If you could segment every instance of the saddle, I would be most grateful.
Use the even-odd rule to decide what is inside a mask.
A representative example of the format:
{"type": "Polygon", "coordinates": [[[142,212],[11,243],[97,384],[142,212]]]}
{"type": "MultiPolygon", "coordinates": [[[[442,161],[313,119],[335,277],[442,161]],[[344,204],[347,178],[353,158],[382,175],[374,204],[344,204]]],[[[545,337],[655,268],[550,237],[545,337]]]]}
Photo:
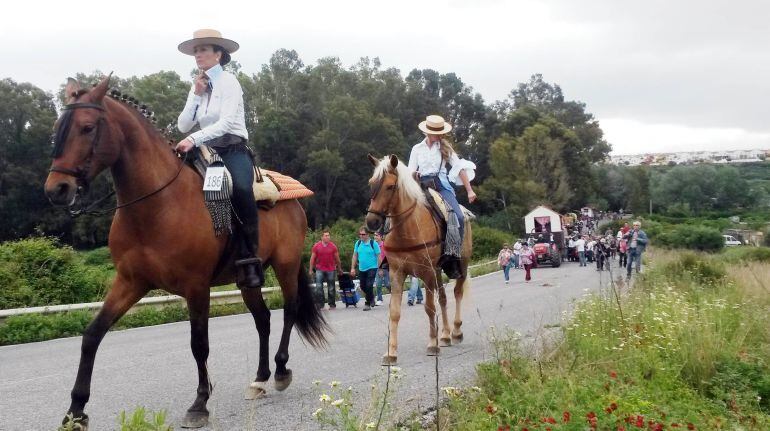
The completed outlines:
{"type": "MultiPolygon", "coordinates": [[[[428,204],[428,208],[436,221],[441,227],[441,240],[442,254],[438,263],[446,275],[451,279],[455,279],[461,276],[460,262],[461,254],[460,244],[462,243],[459,233],[458,219],[455,216],[451,207],[435,189],[433,184],[429,182],[421,184],[428,204]]],[[[476,216],[464,206],[460,205],[460,209],[464,212],[466,226],[476,216]]]]}
{"type": "MultiPolygon", "coordinates": [[[[255,200],[261,209],[268,210],[275,206],[278,201],[296,199],[312,196],[314,192],[292,177],[277,172],[259,168],[255,160],[254,167],[254,181],[252,187],[255,200]]],[[[229,200],[232,194],[232,182],[230,174],[225,167],[224,172],[225,177],[224,182],[225,186],[221,192],[204,192],[204,199],[214,222],[215,231],[217,235],[230,228],[230,205],[229,200]]],[[[195,149],[193,158],[187,163],[204,179],[208,167],[212,165],[216,166],[224,164],[214,148],[207,146],[201,146],[195,149]]]]}

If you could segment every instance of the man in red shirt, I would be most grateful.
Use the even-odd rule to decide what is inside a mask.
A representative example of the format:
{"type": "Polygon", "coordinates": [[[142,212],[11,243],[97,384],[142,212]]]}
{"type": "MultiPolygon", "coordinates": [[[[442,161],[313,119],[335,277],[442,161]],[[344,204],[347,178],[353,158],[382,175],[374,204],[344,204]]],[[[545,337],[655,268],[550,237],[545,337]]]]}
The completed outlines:
{"type": "Polygon", "coordinates": [[[319,308],[323,308],[323,301],[324,297],[323,288],[323,281],[325,280],[327,284],[327,301],[330,309],[336,308],[336,290],[335,285],[336,269],[342,271],[340,259],[337,247],[330,239],[330,231],[324,230],[322,234],[322,239],[313,246],[311,251],[310,266],[310,274],[315,269],[315,276],[317,293],[319,300],[319,308]]]}

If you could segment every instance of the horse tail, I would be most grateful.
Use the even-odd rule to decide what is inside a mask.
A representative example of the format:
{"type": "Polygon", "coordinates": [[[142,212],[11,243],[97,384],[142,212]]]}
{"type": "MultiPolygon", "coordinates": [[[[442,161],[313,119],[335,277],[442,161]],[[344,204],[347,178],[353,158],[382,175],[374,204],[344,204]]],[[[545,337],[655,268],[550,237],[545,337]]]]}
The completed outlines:
{"type": "Polygon", "coordinates": [[[328,347],[328,342],[326,338],[326,332],[330,330],[327,322],[317,306],[306,270],[304,264],[299,268],[298,281],[297,304],[297,312],[295,316],[295,324],[301,336],[305,340],[316,349],[328,347]]]}

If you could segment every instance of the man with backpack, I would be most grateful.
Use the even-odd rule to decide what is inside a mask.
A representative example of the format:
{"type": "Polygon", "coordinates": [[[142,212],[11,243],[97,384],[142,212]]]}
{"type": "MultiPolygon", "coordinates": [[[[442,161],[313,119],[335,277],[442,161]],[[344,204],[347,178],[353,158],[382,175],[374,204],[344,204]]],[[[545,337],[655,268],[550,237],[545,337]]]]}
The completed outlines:
{"type": "Polygon", "coordinates": [[[381,256],[381,251],[379,246],[369,235],[365,227],[360,227],[358,233],[359,239],[355,242],[351,265],[350,273],[353,278],[356,274],[356,267],[357,269],[360,282],[360,286],[365,295],[366,301],[363,311],[369,311],[375,303],[374,298],[373,285],[380,262],[381,256]]]}

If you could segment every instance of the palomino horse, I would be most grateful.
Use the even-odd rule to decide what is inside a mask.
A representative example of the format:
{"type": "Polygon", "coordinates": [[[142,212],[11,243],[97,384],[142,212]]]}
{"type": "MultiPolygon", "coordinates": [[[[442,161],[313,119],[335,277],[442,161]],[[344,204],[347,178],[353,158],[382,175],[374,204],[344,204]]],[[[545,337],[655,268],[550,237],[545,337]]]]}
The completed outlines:
{"type": "Polygon", "coordinates": [[[407,274],[415,275],[426,284],[426,299],[424,307],[430,324],[430,330],[427,355],[439,355],[440,347],[449,346],[453,343],[458,344],[463,340],[461,310],[464,289],[469,287],[468,264],[472,251],[472,235],[467,216],[462,252],[461,277],[456,280],[454,288],[456,310],[451,335],[446,306],[447,300],[438,263],[441,253],[441,228],[431,214],[420,186],[412,177],[410,170],[394,155],[378,160],[369,154],[370,162],[375,166],[374,173],[369,181],[371,188],[371,199],[366,218],[366,227],[374,232],[381,228],[386,218],[390,219],[391,226],[385,242],[390,270],[391,294],[389,309],[389,343],[387,352],[383,358],[383,366],[397,363],[398,327],[401,310],[403,285],[407,274]],[[438,302],[441,308],[442,326],[441,337],[438,336],[434,295],[438,290],[438,302]]]}
{"type": "MultiPolygon", "coordinates": [[[[151,289],[162,289],[185,298],[190,315],[192,352],[197,364],[198,376],[197,397],[184,417],[183,427],[201,427],[207,423],[209,414],[206,405],[212,390],[206,364],[209,352],[208,329],[210,286],[232,283],[234,277],[227,235],[215,236],[211,218],[203,201],[202,180],[193,170],[183,165],[162,136],[134,107],[105,96],[109,85],[109,76],[91,90],[81,90],[76,81],[70,79],[66,87],[66,113],[56,122],[57,139],[51,170],[45,185],[45,191],[52,204],[72,205],[77,198],[79,188],[84,187],[103,170],[110,168],[119,206],[114,216],[109,237],[109,247],[117,273],[102,308],[84,332],[80,362],[68,412],[86,428],[88,419],[83,410],[90,397],[90,386],[96,351],[107,330],[151,289]]],[[[314,347],[324,346],[327,324],[315,306],[306,273],[301,262],[307,223],[303,208],[297,200],[279,201],[270,211],[259,210],[260,239],[258,254],[266,265],[272,266],[280,283],[285,303],[283,332],[276,356],[275,388],[283,391],[291,383],[292,371],[286,367],[291,329],[296,324],[300,334],[314,347]]],[[[259,336],[259,363],[254,386],[267,381],[270,377],[269,354],[270,313],[259,289],[243,289],[242,296],[254,319],[259,336]]]]}

